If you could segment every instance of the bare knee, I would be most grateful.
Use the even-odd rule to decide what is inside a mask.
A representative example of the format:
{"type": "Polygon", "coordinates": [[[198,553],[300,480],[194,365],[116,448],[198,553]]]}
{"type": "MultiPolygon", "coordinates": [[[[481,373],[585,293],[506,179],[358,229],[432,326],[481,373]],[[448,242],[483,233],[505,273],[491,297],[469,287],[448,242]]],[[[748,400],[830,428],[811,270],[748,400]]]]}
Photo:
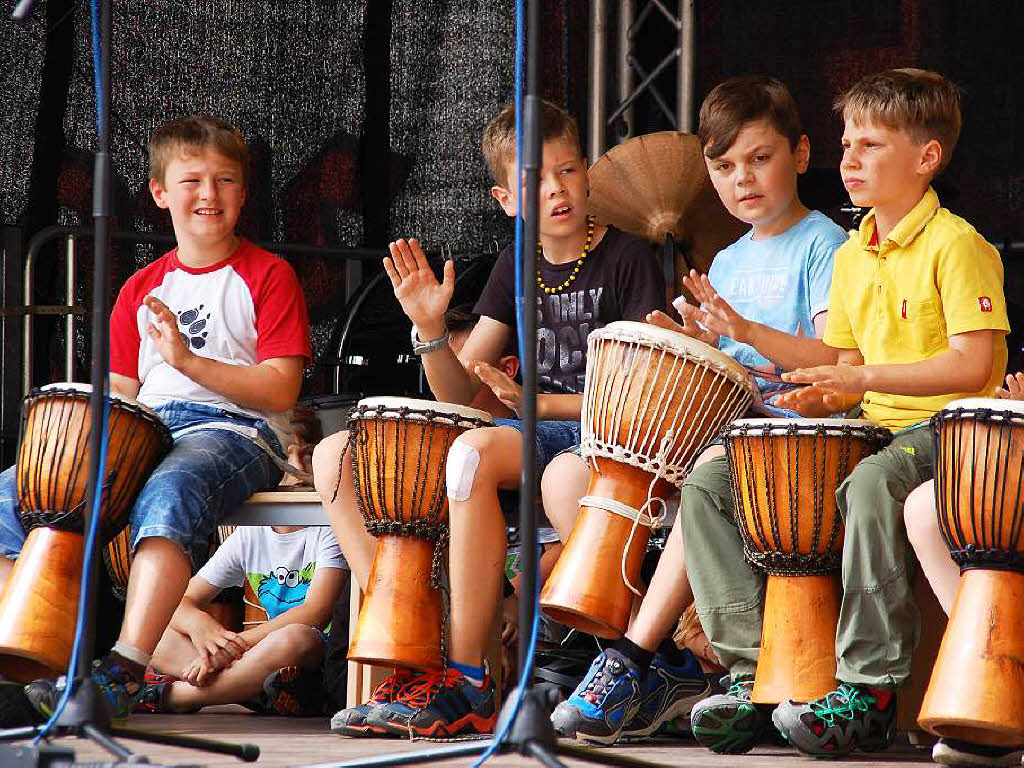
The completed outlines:
{"type": "Polygon", "coordinates": [[[521,452],[517,442],[520,434],[509,427],[489,427],[470,430],[461,435],[452,443],[446,462],[446,480],[448,496],[451,501],[466,501],[472,494],[483,491],[495,491],[501,485],[518,479],[520,465],[519,456],[521,452]]]}
{"type": "Polygon", "coordinates": [[[321,649],[323,642],[319,632],[314,628],[308,625],[297,623],[284,626],[268,634],[257,646],[264,655],[279,657],[279,661],[284,665],[297,662],[321,649]]]}
{"type": "Polygon", "coordinates": [[[566,540],[574,525],[579,511],[579,500],[586,491],[590,474],[589,467],[581,457],[570,453],[564,453],[555,457],[546,468],[541,480],[541,491],[545,515],[558,532],[562,542],[566,540]]]}
{"type": "Polygon", "coordinates": [[[934,493],[934,481],[929,481],[917,487],[907,498],[904,505],[904,520],[908,538],[915,543],[932,540],[939,535],[934,493]]]}
{"type": "Polygon", "coordinates": [[[341,431],[322,440],[314,449],[312,459],[314,486],[320,493],[322,497],[327,494],[326,498],[331,498],[338,483],[342,464],[347,462],[345,455],[348,445],[348,431],[341,431]]]}

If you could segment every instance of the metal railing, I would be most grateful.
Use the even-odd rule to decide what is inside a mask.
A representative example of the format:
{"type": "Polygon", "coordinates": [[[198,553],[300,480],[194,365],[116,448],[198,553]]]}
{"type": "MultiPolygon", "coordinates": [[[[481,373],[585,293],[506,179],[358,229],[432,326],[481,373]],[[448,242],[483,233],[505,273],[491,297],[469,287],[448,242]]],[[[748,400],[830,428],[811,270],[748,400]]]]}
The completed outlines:
{"type": "MultiPolygon", "coordinates": [[[[76,249],[77,241],[93,237],[92,228],[54,225],[40,230],[29,243],[23,269],[23,305],[16,310],[6,309],[5,314],[22,314],[24,318],[22,341],[22,396],[31,392],[34,366],[33,346],[36,316],[64,316],[66,339],[64,354],[65,380],[74,380],[74,340],[76,329],[76,317],[86,314],[85,308],[75,304],[75,290],[78,271],[76,249]],[[36,305],[34,299],[36,262],[43,248],[62,239],[64,243],[63,255],[66,261],[65,305],[36,305]]],[[[301,256],[329,256],[343,259],[354,264],[365,261],[376,261],[382,258],[384,251],[367,248],[334,248],[292,243],[257,243],[269,251],[282,255],[301,256]]],[[[111,234],[112,241],[172,248],[176,242],[174,236],[134,231],[119,231],[111,234]]],[[[346,271],[346,286],[350,294],[360,275],[346,271]]]]}

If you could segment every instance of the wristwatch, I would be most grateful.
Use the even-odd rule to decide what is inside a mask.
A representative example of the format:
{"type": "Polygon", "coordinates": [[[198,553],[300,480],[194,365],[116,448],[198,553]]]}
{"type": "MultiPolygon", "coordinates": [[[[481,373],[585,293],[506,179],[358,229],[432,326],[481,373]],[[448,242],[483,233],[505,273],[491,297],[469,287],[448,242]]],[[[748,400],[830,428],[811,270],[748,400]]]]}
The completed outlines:
{"type": "Polygon", "coordinates": [[[419,339],[417,326],[413,325],[411,331],[411,340],[413,353],[417,355],[421,355],[433,352],[449,344],[449,333],[446,329],[440,338],[428,342],[424,342],[419,339]]]}

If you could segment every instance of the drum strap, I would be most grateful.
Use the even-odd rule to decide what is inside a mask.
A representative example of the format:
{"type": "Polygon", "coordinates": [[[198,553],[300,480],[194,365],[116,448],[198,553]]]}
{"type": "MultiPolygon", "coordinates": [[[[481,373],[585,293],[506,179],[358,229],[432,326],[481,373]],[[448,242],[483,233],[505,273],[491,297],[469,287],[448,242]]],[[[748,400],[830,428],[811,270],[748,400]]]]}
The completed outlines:
{"type": "Polygon", "coordinates": [[[214,429],[233,433],[246,439],[265,452],[274,464],[286,474],[297,478],[306,484],[313,485],[313,476],[294,467],[281,457],[259,433],[255,428],[245,426],[228,422],[206,422],[171,433],[174,439],[190,434],[201,431],[214,429]]]}

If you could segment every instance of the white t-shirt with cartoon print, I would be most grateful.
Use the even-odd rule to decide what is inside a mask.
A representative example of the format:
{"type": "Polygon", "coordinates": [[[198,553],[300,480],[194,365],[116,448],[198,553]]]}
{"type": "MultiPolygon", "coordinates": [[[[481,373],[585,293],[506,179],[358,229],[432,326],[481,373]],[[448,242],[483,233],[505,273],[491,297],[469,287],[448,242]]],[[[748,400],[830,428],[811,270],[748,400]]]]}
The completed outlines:
{"type": "Polygon", "coordinates": [[[288,533],[277,533],[269,526],[239,526],[220,546],[196,575],[220,589],[238,586],[246,587],[247,600],[255,597],[271,619],[303,603],[314,574],[318,568],[348,568],[330,526],[311,526],[288,533]]]}

